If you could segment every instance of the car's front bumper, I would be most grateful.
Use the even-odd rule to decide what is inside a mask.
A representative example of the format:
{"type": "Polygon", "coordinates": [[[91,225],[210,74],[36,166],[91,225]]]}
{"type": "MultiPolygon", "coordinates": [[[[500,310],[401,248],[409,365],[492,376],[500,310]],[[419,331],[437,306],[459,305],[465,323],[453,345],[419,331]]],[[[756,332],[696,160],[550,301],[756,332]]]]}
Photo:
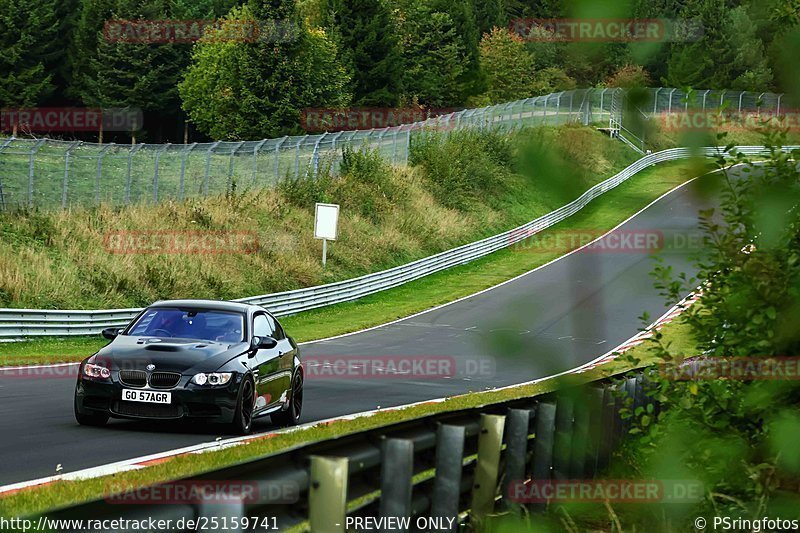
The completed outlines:
{"type": "Polygon", "coordinates": [[[76,409],[82,414],[103,413],[115,418],[161,420],[190,419],[203,419],[211,422],[228,423],[233,421],[238,399],[239,379],[235,379],[223,387],[202,387],[187,383],[188,379],[184,378],[176,387],[169,389],[155,389],[131,387],[122,385],[115,374],[107,381],[90,380],[82,377],[78,379],[75,394],[76,409]],[[122,401],[122,388],[136,390],[152,390],[156,392],[171,392],[171,404],[162,404],[122,401]]]}

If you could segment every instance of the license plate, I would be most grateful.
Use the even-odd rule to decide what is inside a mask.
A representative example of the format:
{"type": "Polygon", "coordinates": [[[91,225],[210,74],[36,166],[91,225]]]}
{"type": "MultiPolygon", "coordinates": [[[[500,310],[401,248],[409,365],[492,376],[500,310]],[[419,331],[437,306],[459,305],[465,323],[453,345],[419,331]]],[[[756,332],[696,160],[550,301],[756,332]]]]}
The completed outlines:
{"type": "Polygon", "coordinates": [[[144,390],[138,390],[122,389],[122,400],[129,401],[163,404],[171,404],[171,393],[167,392],[159,392],[144,390]]]}

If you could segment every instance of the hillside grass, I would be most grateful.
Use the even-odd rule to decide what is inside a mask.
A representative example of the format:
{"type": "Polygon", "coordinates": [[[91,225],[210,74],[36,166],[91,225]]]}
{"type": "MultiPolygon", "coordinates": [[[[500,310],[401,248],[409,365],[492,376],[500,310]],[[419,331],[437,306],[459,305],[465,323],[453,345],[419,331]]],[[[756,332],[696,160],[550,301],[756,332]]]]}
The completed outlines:
{"type": "Polygon", "coordinates": [[[351,153],[339,177],[323,169],[317,179],[284,180],[277,188],[242,189],[212,198],[119,208],[105,207],[48,212],[24,210],[0,214],[0,307],[82,309],[144,306],[157,299],[196,298],[230,299],[299,288],[348,278],[395,266],[514,227],[553,209],[636,159],[635,152],[589,128],[587,127],[534,128],[511,134],[469,131],[457,132],[445,138],[434,134],[412,145],[412,166],[402,168],[390,166],[375,153],[351,153]],[[118,253],[111,245],[120,232],[173,232],[244,232],[245,238],[255,240],[256,250],[219,248],[220,253],[118,253]],[[317,200],[341,204],[338,241],[329,243],[327,270],[321,266],[321,242],[313,238],[314,204],[317,200]],[[542,164],[529,160],[530,147],[549,156],[542,164]]]}

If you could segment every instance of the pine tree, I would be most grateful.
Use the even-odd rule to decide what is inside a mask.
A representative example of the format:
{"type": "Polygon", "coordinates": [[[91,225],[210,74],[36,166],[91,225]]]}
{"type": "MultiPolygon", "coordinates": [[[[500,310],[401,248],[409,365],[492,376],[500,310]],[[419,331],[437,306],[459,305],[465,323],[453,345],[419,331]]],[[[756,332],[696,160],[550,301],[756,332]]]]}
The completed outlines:
{"type": "Polygon", "coordinates": [[[341,56],[352,74],[351,89],[354,96],[354,104],[362,106],[393,106],[398,104],[402,89],[401,83],[403,70],[402,57],[396,27],[388,8],[382,0],[333,0],[332,5],[334,22],[338,36],[341,56]]]}
{"type": "Polygon", "coordinates": [[[55,89],[53,78],[54,62],[59,60],[63,44],[59,39],[59,20],[56,0],[43,0],[35,2],[28,2],[24,0],[0,0],[0,83],[0,107],[26,107],[41,104],[55,89]]]}
{"type": "Polygon", "coordinates": [[[404,12],[403,45],[406,67],[404,78],[404,84],[408,98],[421,104],[434,107],[453,106],[463,99],[463,89],[461,81],[468,61],[463,38],[459,35],[456,23],[448,13],[434,10],[425,0],[412,0],[404,12]]]}
{"type": "Polygon", "coordinates": [[[475,17],[478,30],[481,36],[490,32],[495,27],[503,27],[507,26],[507,19],[505,11],[505,4],[504,0],[482,0],[475,3],[475,17]]]}

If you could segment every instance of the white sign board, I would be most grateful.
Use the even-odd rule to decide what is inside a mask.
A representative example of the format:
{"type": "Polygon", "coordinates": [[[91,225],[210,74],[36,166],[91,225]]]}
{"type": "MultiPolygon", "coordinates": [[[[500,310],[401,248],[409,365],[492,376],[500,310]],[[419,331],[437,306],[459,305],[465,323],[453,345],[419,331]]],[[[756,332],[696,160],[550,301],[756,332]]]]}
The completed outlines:
{"type": "Polygon", "coordinates": [[[339,205],[333,204],[317,203],[315,213],[314,235],[316,239],[336,240],[337,236],[337,230],[339,209],[339,205]]]}

